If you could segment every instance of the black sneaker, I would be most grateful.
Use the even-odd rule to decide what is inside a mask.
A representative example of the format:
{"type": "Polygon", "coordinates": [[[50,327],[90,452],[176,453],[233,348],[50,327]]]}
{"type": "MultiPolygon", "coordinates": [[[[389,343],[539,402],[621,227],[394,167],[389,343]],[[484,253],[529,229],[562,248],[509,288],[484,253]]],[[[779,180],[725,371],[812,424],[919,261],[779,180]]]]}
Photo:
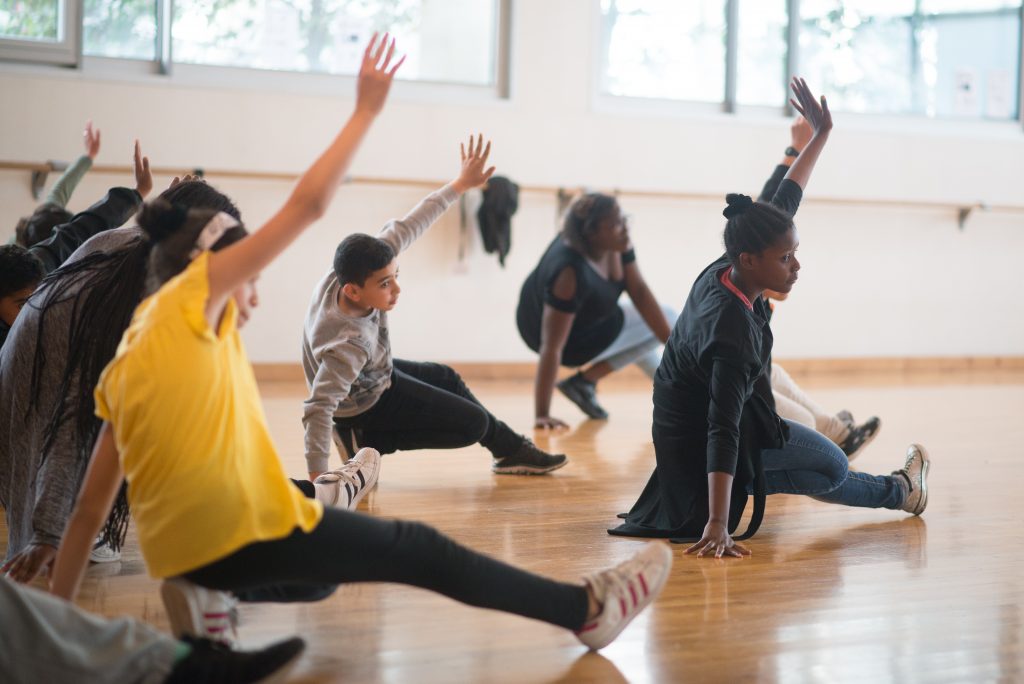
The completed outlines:
{"type": "Polygon", "coordinates": [[[186,658],[175,665],[164,684],[194,684],[207,682],[221,684],[240,684],[258,682],[266,684],[283,681],[297,662],[305,647],[305,642],[300,638],[293,638],[273,644],[261,650],[248,652],[233,651],[221,644],[205,639],[183,637],[192,650],[186,658]]]}
{"type": "Polygon", "coordinates": [[[561,393],[578,407],[589,417],[593,419],[608,419],[608,413],[596,402],[596,384],[585,379],[582,374],[578,372],[572,376],[557,383],[557,387],[561,393]]]}
{"type": "Polygon", "coordinates": [[[499,474],[535,475],[545,474],[563,467],[569,461],[564,454],[550,454],[540,449],[528,439],[523,438],[523,442],[513,455],[493,459],[492,472],[499,474]]]}
{"type": "Polygon", "coordinates": [[[839,446],[848,457],[851,462],[861,450],[876,437],[881,427],[880,419],[876,417],[871,417],[862,424],[851,429],[847,436],[839,446]]]}
{"type": "Polygon", "coordinates": [[[335,444],[344,463],[355,456],[361,448],[362,434],[362,430],[355,428],[341,428],[336,425],[333,429],[332,434],[335,444]]]}

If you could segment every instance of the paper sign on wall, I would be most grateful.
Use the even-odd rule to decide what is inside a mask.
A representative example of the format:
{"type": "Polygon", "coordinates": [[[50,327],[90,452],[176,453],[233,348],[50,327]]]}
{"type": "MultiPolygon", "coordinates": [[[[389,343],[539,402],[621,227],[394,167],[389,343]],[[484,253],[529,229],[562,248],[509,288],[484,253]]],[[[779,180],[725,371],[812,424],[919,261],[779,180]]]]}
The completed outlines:
{"type": "Polygon", "coordinates": [[[954,116],[974,117],[979,114],[979,100],[977,90],[977,80],[975,72],[971,69],[963,68],[955,71],[953,75],[953,112],[954,116]]]}

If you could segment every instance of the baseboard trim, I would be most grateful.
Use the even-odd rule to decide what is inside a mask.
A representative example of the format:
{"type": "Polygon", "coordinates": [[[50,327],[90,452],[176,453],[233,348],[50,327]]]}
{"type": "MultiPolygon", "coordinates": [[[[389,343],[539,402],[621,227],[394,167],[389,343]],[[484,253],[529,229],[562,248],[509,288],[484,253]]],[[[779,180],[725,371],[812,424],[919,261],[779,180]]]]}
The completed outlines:
{"type": "MultiPolygon", "coordinates": [[[[775,360],[795,375],[839,375],[870,374],[907,375],[943,373],[948,374],[987,372],[1024,372],[1024,356],[1006,357],[890,357],[793,359],[779,358],[775,360]]],[[[485,381],[532,381],[535,371],[535,364],[531,362],[449,362],[466,380],[485,381]]],[[[305,382],[301,365],[296,363],[253,363],[256,378],[260,382],[305,382]]],[[[643,378],[641,371],[633,366],[611,375],[605,382],[632,382],[643,378]]],[[[564,374],[571,372],[563,369],[564,374]]]]}

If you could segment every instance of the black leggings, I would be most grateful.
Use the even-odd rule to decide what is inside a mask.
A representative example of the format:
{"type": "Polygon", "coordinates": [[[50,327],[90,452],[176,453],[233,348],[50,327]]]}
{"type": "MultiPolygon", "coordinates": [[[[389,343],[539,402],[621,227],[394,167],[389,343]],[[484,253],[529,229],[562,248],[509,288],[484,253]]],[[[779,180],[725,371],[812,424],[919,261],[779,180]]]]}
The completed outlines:
{"type": "Polygon", "coordinates": [[[357,416],[334,419],[336,429],[360,429],[359,446],[371,446],[384,455],[400,450],[457,448],[479,443],[499,458],[514,454],[524,439],[486,410],[452,368],[441,364],[412,362],[395,358],[390,386],[372,407],[357,416]]]}
{"type": "MultiPolygon", "coordinates": [[[[253,543],[219,560],[184,575],[199,586],[235,593],[243,601],[315,601],[332,594],[338,584],[350,582],[393,582],[429,589],[469,605],[504,611],[575,630],[582,628],[589,603],[585,587],[558,582],[532,574],[463,547],[423,523],[380,519],[345,510],[325,507],[322,521],[308,534],[298,529],[283,539],[253,543]]],[[[307,481],[294,481],[310,497],[314,487],[307,481]]]]}

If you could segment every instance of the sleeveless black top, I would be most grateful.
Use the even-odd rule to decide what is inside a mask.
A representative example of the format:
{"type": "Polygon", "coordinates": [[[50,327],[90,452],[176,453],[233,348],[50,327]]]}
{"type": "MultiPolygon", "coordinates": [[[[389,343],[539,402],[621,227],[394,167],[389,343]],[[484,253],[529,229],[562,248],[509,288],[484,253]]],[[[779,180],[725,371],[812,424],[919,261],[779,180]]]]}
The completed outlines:
{"type": "MultiPolygon", "coordinates": [[[[625,280],[611,281],[599,274],[582,254],[571,248],[558,236],[552,241],[537,266],[528,276],[521,289],[517,313],[517,324],[521,337],[531,350],[539,352],[543,306],[547,304],[560,311],[576,314],[560,361],[563,365],[573,367],[585,364],[597,356],[611,344],[622,330],[624,315],[617,302],[625,288],[625,280]],[[552,292],[553,282],[566,267],[572,268],[576,278],[575,296],[570,300],[557,299],[552,292]]],[[[636,260],[632,249],[622,254],[623,266],[636,260]]]]}

